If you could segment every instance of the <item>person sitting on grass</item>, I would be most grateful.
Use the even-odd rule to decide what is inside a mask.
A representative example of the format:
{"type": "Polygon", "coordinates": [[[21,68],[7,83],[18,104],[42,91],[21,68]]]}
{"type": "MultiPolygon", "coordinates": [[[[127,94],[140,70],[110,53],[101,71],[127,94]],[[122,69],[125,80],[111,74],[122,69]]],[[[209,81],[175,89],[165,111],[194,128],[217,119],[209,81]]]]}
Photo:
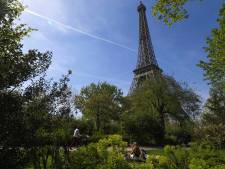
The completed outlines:
{"type": "Polygon", "coordinates": [[[131,158],[131,159],[138,160],[141,154],[141,151],[139,145],[135,142],[132,146],[131,155],[130,154],[131,158]]]}
{"type": "Polygon", "coordinates": [[[131,152],[126,155],[125,158],[127,160],[141,161],[139,162],[144,161],[147,159],[147,155],[145,154],[147,154],[145,150],[144,149],[140,149],[139,145],[135,142],[134,142],[131,148],[131,152]]]}

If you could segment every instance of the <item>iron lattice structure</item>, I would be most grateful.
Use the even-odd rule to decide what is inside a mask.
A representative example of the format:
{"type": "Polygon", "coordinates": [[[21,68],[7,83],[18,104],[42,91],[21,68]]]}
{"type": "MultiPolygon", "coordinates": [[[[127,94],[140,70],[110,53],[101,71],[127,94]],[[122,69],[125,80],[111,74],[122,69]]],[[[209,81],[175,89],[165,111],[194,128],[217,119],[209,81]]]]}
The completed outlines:
{"type": "Polygon", "coordinates": [[[161,70],[158,65],[155,55],[149,31],[147,19],[146,14],[146,8],[142,1],[138,7],[139,17],[139,40],[138,59],[136,69],[132,72],[134,72],[134,76],[132,84],[129,93],[131,93],[137,88],[141,85],[144,80],[148,79],[150,80],[155,78],[160,72],[161,74],[161,70]]]}

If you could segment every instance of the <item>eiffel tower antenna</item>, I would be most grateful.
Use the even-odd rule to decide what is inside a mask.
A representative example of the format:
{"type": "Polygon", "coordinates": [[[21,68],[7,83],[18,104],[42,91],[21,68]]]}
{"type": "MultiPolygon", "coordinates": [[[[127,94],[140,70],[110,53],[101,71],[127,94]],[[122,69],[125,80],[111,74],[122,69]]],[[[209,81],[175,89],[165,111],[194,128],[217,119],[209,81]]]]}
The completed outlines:
{"type": "Polygon", "coordinates": [[[129,93],[131,93],[142,84],[143,81],[147,79],[150,80],[155,78],[158,74],[162,72],[162,71],[159,67],[156,59],[150,35],[148,25],[146,14],[146,8],[144,4],[140,0],[140,4],[137,9],[139,13],[139,40],[138,59],[136,67],[136,69],[132,72],[134,72],[134,76],[132,84],[129,93]]]}

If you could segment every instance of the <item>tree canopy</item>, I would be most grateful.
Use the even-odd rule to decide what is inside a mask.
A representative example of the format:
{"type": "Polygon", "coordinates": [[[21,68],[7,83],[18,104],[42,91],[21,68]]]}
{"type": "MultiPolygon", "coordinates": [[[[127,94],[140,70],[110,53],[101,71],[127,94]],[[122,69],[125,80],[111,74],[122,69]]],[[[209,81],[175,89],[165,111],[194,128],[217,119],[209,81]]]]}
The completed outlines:
{"type": "Polygon", "coordinates": [[[30,50],[25,54],[22,49],[23,45],[21,42],[25,36],[27,36],[32,30],[32,29],[23,24],[15,24],[15,21],[19,16],[24,9],[22,5],[19,1],[13,1],[12,4],[7,2],[7,8],[9,9],[9,13],[8,13],[1,19],[0,24],[0,83],[0,90],[5,90],[10,88],[14,88],[26,81],[37,76],[46,71],[51,63],[51,59],[52,55],[51,52],[42,53],[35,49],[30,50]]]}
{"type": "Polygon", "coordinates": [[[164,140],[165,133],[167,123],[173,121],[179,124],[178,126],[185,126],[186,123],[190,122],[199,114],[200,110],[200,106],[201,102],[199,96],[193,92],[193,90],[187,87],[182,86],[171,77],[167,76],[163,76],[158,78],[159,79],[148,81],[147,79],[144,83],[143,86],[135,90],[133,94],[130,96],[130,110],[126,113],[125,118],[125,129],[127,129],[129,134],[132,134],[132,132],[137,131],[135,134],[139,138],[144,135],[145,132],[151,137],[164,140]],[[143,133],[139,136],[137,133],[143,133]]]}
{"type": "Polygon", "coordinates": [[[219,23],[219,27],[212,30],[210,37],[207,38],[207,47],[205,47],[205,51],[207,55],[207,60],[202,60],[200,61],[199,66],[203,69],[205,74],[204,75],[206,80],[210,80],[209,81],[212,85],[214,84],[221,83],[223,90],[224,94],[225,92],[225,3],[221,8],[220,12],[219,17],[217,21],[219,23]]]}
{"type": "Polygon", "coordinates": [[[123,99],[121,90],[119,90],[116,86],[108,84],[109,83],[103,82],[105,83],[101,83],[95,84],[93,83],[88,86],[81,89],[80,94],[75,96],[75,107],[81,111],[84,116],[84,118],[93,119],[95,122],[97,131],[104,130],[104,127],[113,120],[117,120],[120,118],[122,107],[122,101],[123,99]]]}
{"type": "MultiPolygon", "coordinates": [[[[188,0],[157,0],[153,7],[152,14],[160,20],[161,20],[166,24],[170,26],[175,23],[184,19],[188,18],[188,12],[185,7],[186,3],[190,1],[188,0]]],[[[194,0],[197,1],[203,1],[201,0],[194,0]]]]}

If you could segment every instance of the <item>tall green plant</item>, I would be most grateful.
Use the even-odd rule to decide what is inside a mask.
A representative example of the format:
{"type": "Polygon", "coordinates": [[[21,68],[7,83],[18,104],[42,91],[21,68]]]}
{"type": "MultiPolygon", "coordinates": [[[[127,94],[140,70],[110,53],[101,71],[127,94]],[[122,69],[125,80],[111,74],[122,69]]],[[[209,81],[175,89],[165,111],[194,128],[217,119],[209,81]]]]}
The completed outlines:
{"type": "Polygon", "coordinates": [[[118,121],[120,118],[122,110],[122,103],[123,98],[121,90],[119,90],[116,86],[108,84],[104,82],[105,83],[101,83],[95,84],[93,83],[86,87],[82,88],[79,95],[75,96],[75,107],[81,111],[85,119],[90,119],[94,120],[96,126],[97,132],[102,131],[106,133],[107,133],[107,125],[114,121],[118,121]]]}

